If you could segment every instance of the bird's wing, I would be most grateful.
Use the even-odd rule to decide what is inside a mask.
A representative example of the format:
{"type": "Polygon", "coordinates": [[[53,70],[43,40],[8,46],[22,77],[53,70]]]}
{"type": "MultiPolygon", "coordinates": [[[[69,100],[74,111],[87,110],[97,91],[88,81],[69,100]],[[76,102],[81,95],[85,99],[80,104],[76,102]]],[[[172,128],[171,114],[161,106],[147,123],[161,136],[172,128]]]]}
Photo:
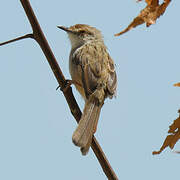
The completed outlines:
{"type": "Polygon", "coordinates": [[[82,71],[82,82],[84,89],[86,97],[89,98],[90,95],[93,94],[97,87],[98,87],[101,76],[101,64],[99,62],[95,62],[91,64],[88,63],[81,65],[82,71]]]}
{"type": "Polygon", "coordinates": [[[102,84],[103,80],[102,72],[105,67],[103,62],[101,46],[99,46],[95,44],[85,44],[83,48],[79,49],[75,55],[74,59],[75,59],[81,70],[81,80],[85,95],[87,99],[91,96],[90,95],[94,93],[98,87],[102,84]]]}
{"type": "Polygon", "coordinates": [[[117,75],[116,75],[114,63],[110,56],[109,55],[108,61],[109,75],[107,84],[107,88],[109,96],[111,97],[116,94],[117,82],[117,75]]]}
{"type": "Polygon", "coordinates": [[[82,79],[81,79],[85,94],[87,99],[91,96],[92,98],[92,96],[99,101],[100,104],[103,103],[105,97],[110,96],[110,97],[114,95],[116,90],[117,77],[116,76],[113,60],[110,57],[105,47],[102,47],[102,44],[93,44],[92,45],[88,44],[86,45],[87,47],[82,48],[82,52],[83,50],[84,52],[77,53],[76,58],[79,59],[79,64],[81,68],[82,74],[82,79]]]}
{"type": "Polygon", "coordinates": [[[139,16],[137,16],[129,25],[128,27],[119,33],[115,34],[115,36],[118,36],[123,34],[127,32],[133,28],[134,28],[139,25],[143,24],[144,22],[143,18],[142,18],[139,16]]]}

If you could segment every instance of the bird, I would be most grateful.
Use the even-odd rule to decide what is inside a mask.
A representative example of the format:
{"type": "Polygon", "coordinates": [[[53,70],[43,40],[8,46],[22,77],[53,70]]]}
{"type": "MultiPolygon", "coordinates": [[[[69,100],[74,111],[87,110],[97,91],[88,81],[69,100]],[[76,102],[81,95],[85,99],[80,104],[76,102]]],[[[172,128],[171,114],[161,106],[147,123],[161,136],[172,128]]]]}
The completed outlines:
{"type": "MultiPolygon", "coordinates": [[[[133,28],[134,28],[139,25],[146,23],[146,27],[148,27],[153,24],[155,24],[157,19],[162,15],[163,15],[165,11],[171,0],[163,0],[165,1],[161,4],[159,4],[159,0],[146,0],[147,6],[142,10],[141,11],[139,15],[135,18],[134,19],[128,26],[128,27],[124,29],[124,30],[119,33],[115,34],[115,36],[119,36],[125,33],[133,28]]],[[[143,0],[138,0],[138,2],[141,1],[143,0]]]]}
{"type": "Polygon", "coordinates": [[[76,88],[83,98],[85,102],[84,109],[79,123],[72,136],[72,140],[75,145],[80,147],[82,155],[86,155],[90,148],[93,136],[96,131],[100,112],[105,100],[107,97],[111,98],[116,95],[117,83],[117,77],[115,69],[115,65],[107,50],[107,48],[104,43],[103,37],[101,31],[89,25],[83,24],[76,24],[70,27],[60,26],[56,26],[67,33],[71,44],[71,49],[69,57],[69,69],[72,80],[71,82],[75,85],[76,88]]]}

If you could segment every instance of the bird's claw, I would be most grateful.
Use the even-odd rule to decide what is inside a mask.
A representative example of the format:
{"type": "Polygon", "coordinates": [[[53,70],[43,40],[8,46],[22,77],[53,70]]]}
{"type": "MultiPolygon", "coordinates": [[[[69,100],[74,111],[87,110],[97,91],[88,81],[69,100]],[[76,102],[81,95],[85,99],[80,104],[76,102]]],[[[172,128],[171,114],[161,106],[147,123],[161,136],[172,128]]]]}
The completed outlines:
{"type": "Polygon", "coordinates": [[[71,80],[65,80],[65,82],[63,86],[61,88],[60,84],[56,89],[57,90],[60,88],[61,91],[66,92],[69,87],[70,87],[72,83],[71,84],[71,80]]]}
{"type": "Polygon", "coordinates": [[[71,85],[74,84],[80,86],[81,86],[79,83],[73,80],[71,80],[67,79],[67,81],[66,79],[63,87],[60,87],[60,85],[55,89],[58,90],[60,88],[61,91],[66,92],[71,85]]]}

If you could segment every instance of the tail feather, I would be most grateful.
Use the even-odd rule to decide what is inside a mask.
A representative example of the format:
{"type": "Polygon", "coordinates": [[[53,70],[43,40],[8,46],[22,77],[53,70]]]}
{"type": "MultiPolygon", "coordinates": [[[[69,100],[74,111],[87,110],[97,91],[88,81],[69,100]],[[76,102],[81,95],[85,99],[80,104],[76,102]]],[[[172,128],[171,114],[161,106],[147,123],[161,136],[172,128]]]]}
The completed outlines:
{"type": "Polygon", "coordinates": [[[81,147],[81,150],[80,148],[82,155],[86,155],[88,152],[92,142],[93,133],[92,135],[89,139],[87,144],[85,145],[87,146],[81,147]]]}
{"type": "Polygon", "coordinates": [[[96,132],[97,128],[97,126],[100,114],[101,110],[103,104],[99,106],[97,111],[95,121],[93,130],[93,134],[96,132]]]}
{"type": "MultiPolygon", "coordinates": [[[[97,115],[100,107],[95,104],[96,103],[88,102],[88,100],[85,104],[85,107],[80,121],[77,128],[73,134],[72,139],[73,143],[78,146],[83,148],[88,144],[90,144],[90,145],[88,145],[90,147],[92,137],[94,133],[94,127],[96,123],[97,115]]],[[[89,148],[86,150],[88,151],[89,148]]],[[[99,118],[99,115],[98,116],[99,118]]]]}
{"type": "Polygon", "coordinates": [[[88,122],[87,123],[87,124],[86,128],[85,128],[83,133],[81,137],[80,144],[82,143],[82,146],[80,147],[83,147],[87,145],[89,141],[89,139],[92,139],[92,135],[94,134],[94,127],[96,119],[97,109],[98,111],[98,106],[94,105],[93,109],[92,110],[87,119],[83,120],[88,122]]]}
{"type": "Polygon", "coordinates": [[[86,146],[82,147],[81,148],[82,155],[86,155],[88,152],[92,142],[92,139],[93,135],[96,131],[99,118],[101,107],[98,107],[96,114],[96,117],[95,118],[93,127],[91,135],[89,138],[88,143],[87,142],[86,146]]]}

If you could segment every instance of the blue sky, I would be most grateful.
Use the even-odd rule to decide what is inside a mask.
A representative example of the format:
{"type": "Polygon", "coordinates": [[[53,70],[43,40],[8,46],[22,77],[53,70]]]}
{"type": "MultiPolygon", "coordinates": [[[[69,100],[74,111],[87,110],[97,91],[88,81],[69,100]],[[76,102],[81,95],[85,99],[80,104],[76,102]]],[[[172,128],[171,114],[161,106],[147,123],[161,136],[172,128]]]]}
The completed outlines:
{"type": "MultiPolygon", "coordinates": [[[[159,156],[152,156],[152,151],[159,149],[167,134],[168,127],[178,115],[177,111],[180,107],[180,88],[173,87],[173,84],[180,81],[180,70],[179,39],[180,26],[177,20],[179,12],[180,1],[172,1],[165,14],[155,24],[148,28],[142,25],[119,37],[112,36],[126,27],[145,5],[144,1],[138,4],[133,0],[120,1],[116,0],[108,1],[98,1],[94,0],[88,1],[79,0],[75,1],[40,1],[30,0],[31,4],[50,45],[66,78],[70,78],[68,70],[68,59],[70,48],[70,44],[66,34],[58,29],[56,25],[63,25],[68,26],[80,23],[88,24],[96,27],[102,31],[105,43],[111,56],[115,61],[118,78],[118,85],[117,98],[112,100],[106,100],[100,118],[96,136],[118,177],[125,180],[134,179],[144,180],[161,179],[166,180],[179,178],[179,155],[171,152],[168,148],[159,156]]],[[[87,156],[82,156],[78,148],[73,145],[71,139],[76,123],[69,111],[66,101],[61,92],[55,90],[58,85],[44,56],[37,43],[30,39],[26,39],[0,48],[0,80],[1,84],[0,97],[0,180],[50,180],[69,179],[88,180],[95,179],[102,180],[106,179],[96,158],[91,149],[87,156]]],[[[19,1],[3,1],[0,6],[1,22],[1,29],[0,42],[8,40],[31,32],[31,28],[19,1]]],[[[73,87],[74,93],[81,108],[83,108],[83,100],[73,87]]],[[[174,150],[180,150],[180,146],[178,142],[174,150]]]]}

